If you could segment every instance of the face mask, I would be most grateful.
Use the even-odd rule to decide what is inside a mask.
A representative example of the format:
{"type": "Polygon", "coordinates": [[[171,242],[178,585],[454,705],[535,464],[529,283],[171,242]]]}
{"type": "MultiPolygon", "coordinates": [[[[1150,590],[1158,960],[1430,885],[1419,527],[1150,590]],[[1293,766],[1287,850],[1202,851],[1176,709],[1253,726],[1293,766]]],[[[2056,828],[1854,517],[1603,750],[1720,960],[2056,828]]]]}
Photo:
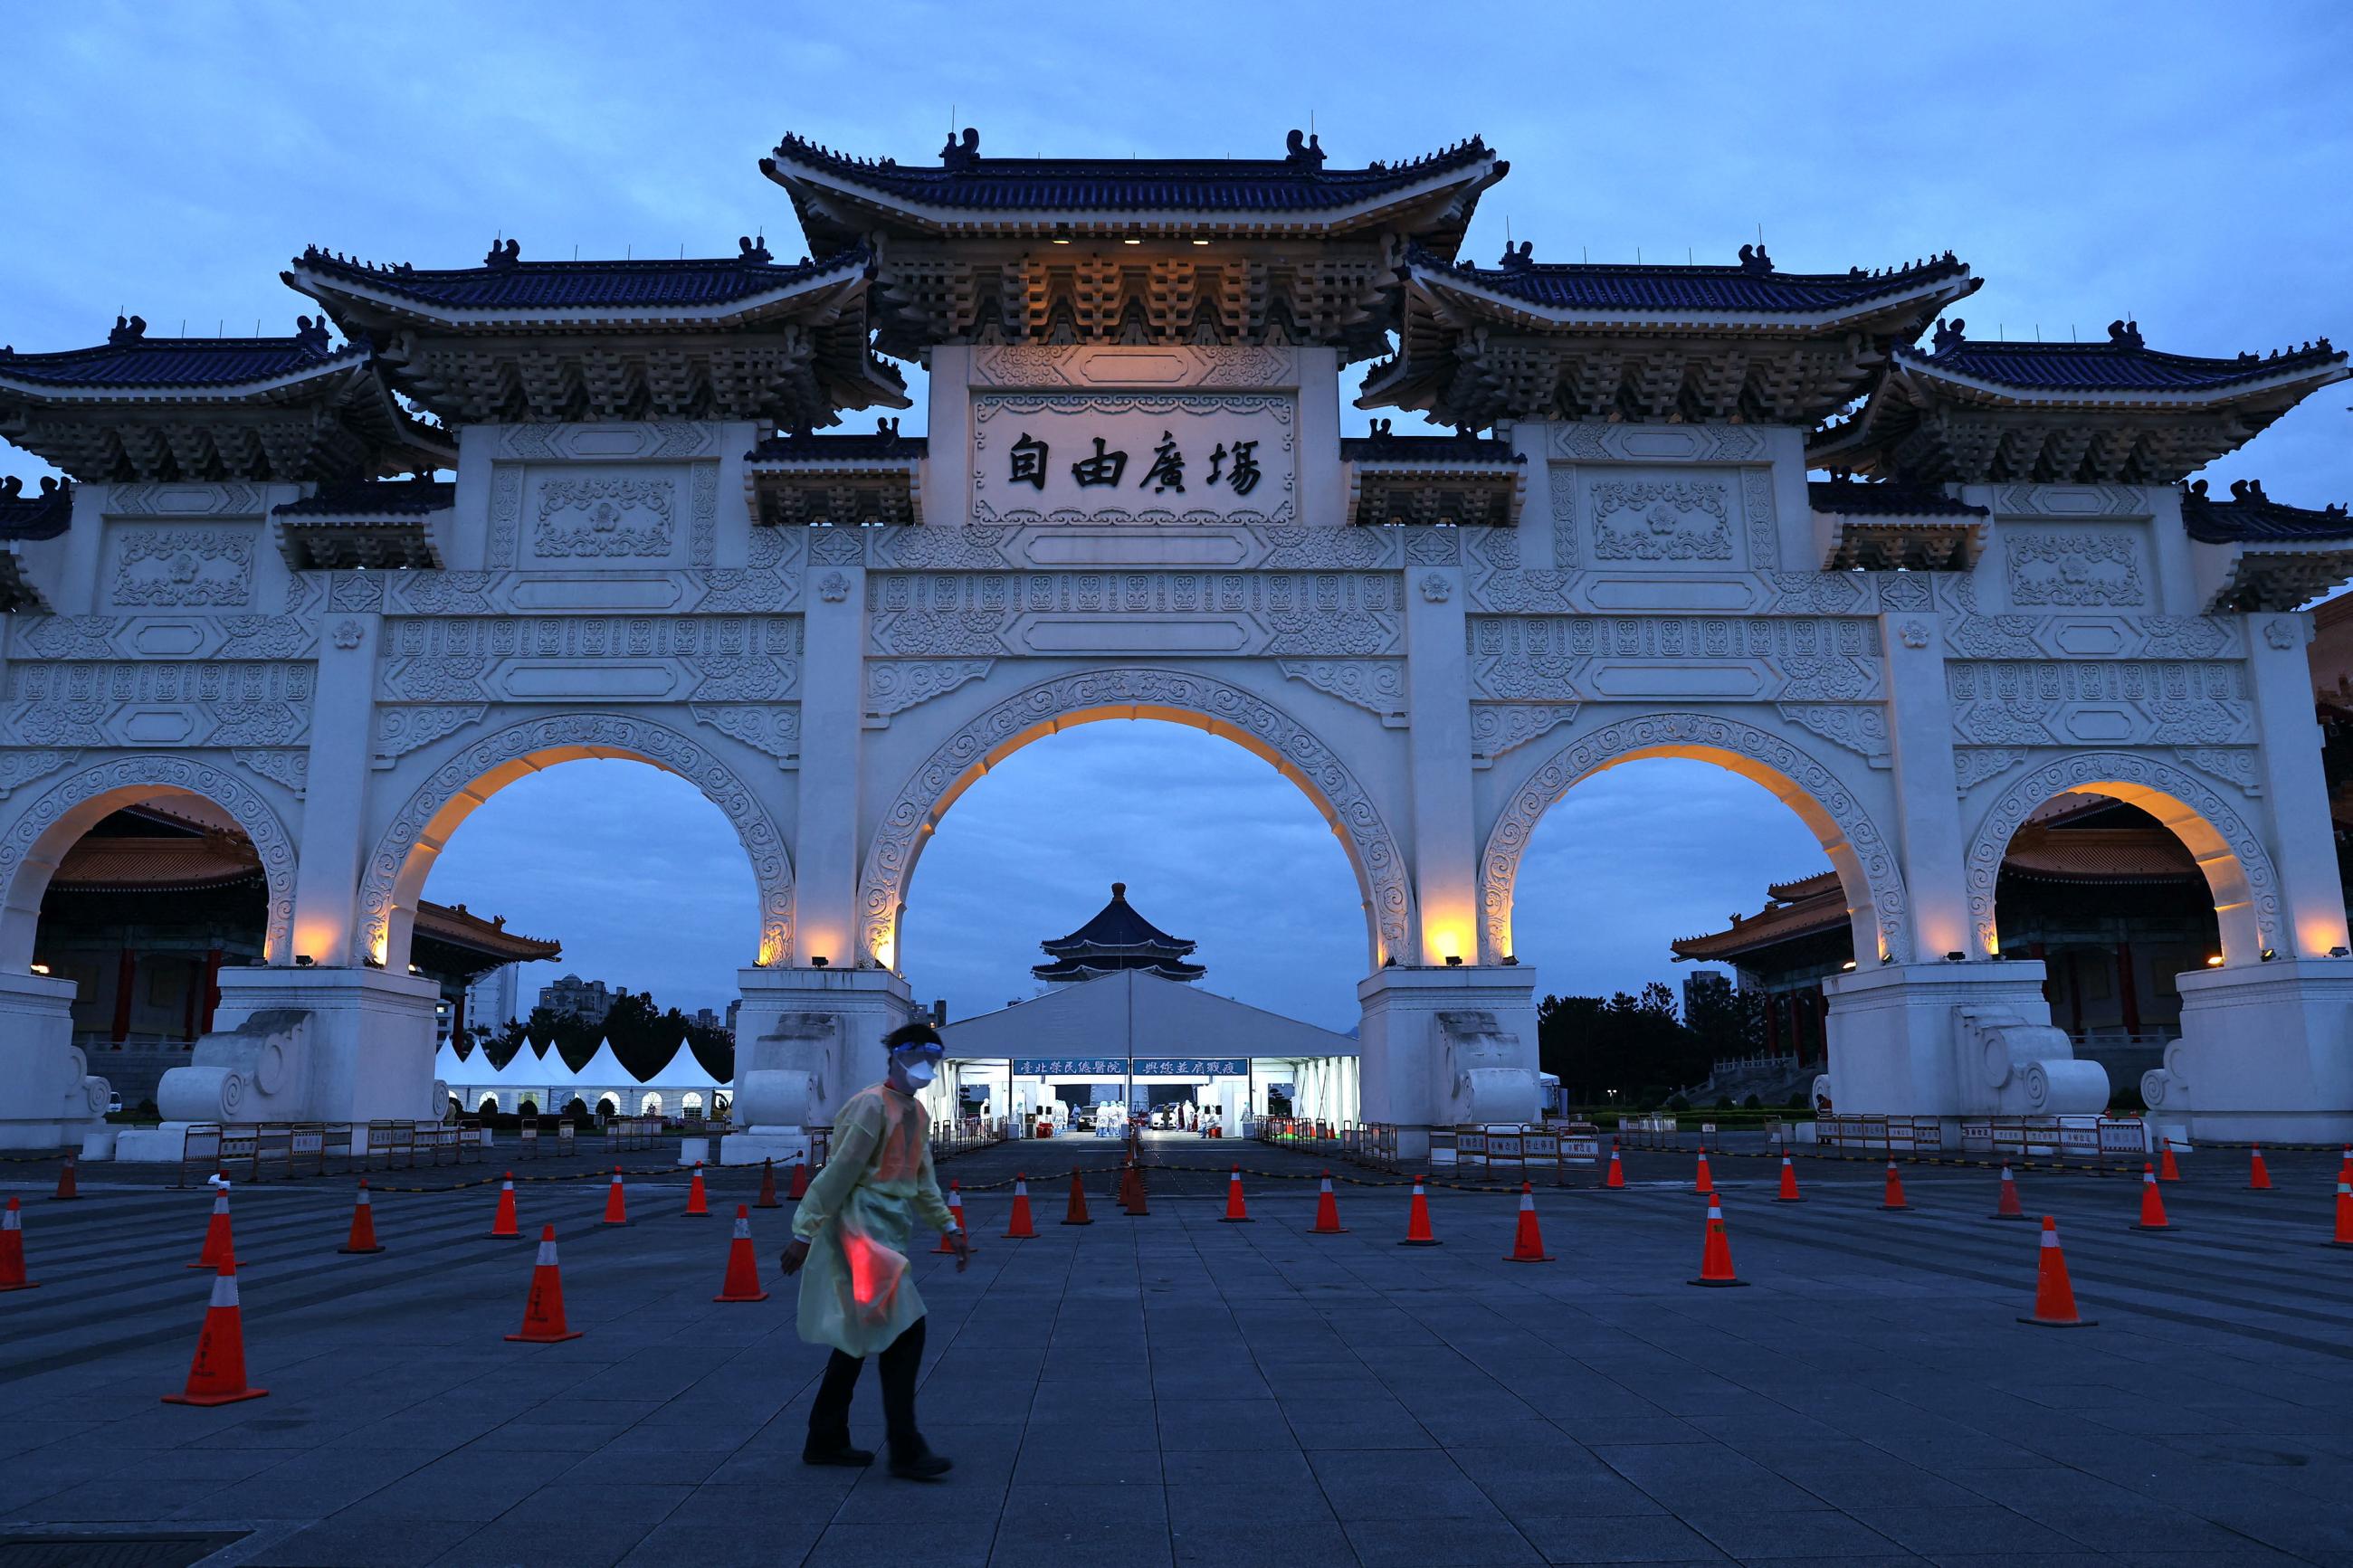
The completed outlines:
{"type": "Polygon", "coordinates": [[[908,1082],[918,1089],[929,1086],[936,1076],[936,1064],[930,1059],[919,1058],[899,1063],[900,1070],[908,1082]]]}

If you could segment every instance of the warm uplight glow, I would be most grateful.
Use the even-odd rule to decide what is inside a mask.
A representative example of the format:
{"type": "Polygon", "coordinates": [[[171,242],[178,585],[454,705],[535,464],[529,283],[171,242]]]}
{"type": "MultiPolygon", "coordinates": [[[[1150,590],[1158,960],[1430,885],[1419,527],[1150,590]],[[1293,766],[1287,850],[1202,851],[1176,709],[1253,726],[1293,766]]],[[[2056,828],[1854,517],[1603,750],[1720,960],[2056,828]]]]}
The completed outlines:
{"type": "Polygon", "coordinates": [[[1124,240],[1124,244],[1131,246],[1141,246],[1142,240],[1137,237],[1128,237],[1124,240]]]}
{"type": "Polygon", "coordinates": [[[1841,966],[1842,971],[1852,972],[1857,968],[1856,961],[1851,959],[1844,962],[1841,966]]]}
{"type": "Polygon", "coordinates": [[[2221,954],[2210,954],[2206,960],[2207,967],[2221,967],[2225,962],[2221,954]]]}
{"type": "Polygon", "coordinates": [[[51,973],[50,966],[45,963],[34,963],[29,965],[30,973],[38,975],[46,976],[51,973]]]}

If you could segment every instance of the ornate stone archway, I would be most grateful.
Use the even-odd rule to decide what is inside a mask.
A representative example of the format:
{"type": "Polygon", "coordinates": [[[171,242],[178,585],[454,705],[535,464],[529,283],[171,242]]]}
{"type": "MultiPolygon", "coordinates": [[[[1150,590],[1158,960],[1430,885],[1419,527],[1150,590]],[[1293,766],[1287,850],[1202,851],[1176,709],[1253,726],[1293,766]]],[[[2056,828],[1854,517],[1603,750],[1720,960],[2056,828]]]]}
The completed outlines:
{"type": "Polygon", "coordinates": [[[266,960],[274,964],[289,963],[293,910],[296,854],[293,838],[259,792],[229,772],[191,758],[159,752],[121,757],[72,773],[47,787],[16,816],[0,841],[0,887],[5,889],[5,928],[0,928],[0,969],[21,973],[31,961],[42,895],[59,858],[96,822],[116,809],[170,795],[200,795],[231,816],[259,854],[267,884],[266,960]]]}
{"type": "Polygon", "coordinates": [[[1395,837],[1367,792],[1334,751],[1290,715],[1258,695],[1203,674],[1155,668],[1113,667],[1043,681],[994,705],[950,735],[906,781],[885,813],[865,858],[860,886],[860,952],[866,961],[892,968],[899,911],[923,837],[993,754],[1022,745],[1059,723],[1118,713],[1197,723],[1271,762],[1317,805],[1345,846],[1366,898],[1376,967],[1387,955],[1410,951],[1415,907],[1405,859],[1395,837]]]}
{"type": "Polygon", "coordinates": [[[2226,963],[2233,966],[2254,960],[2261,951],[2281,947],[2282,902],[2276,870],[2259,834],[2219,795],[2188,771],[2146,754],[2092,751],[2063,757],[2032,770],[2002,793],[1988,810],[1970,842],[1965,868],[1971,926],[1982,952],[1997,952],[1996,892],[2000,868],[2012,837],[2031,814],[2057,795],[2081,791],[2112,795],[2149,811],[2176,834],[2196,857],[2213,891],[2226,963]]]}
{"type": "Polygon", "coordinates": [[[1511,952],[1511,916],[1519,863],[1538,819],[1584,777],[1645,754],[1683,756],[1715,762],[1770,787],[1816,831],[1841,879],[1859,923],[1867,916],[1885,961],[1902,963],[1913,957],[1908,902],[1894,849],[1855,795],[1826,765],[1788,740],[1735,719],[1700,712],[1668,711],[1621,721],[1572,740],[1546,759],[1511,797],[1489,834],[1482,858],[1482,963],[1493,963],[1511,952]]]}
{"type": "Polygon", "coordinates": [[[396,937],[405,942],[406,931],[396,931],[396,914],[412,907],[424,880],[414,852],[438,824],[445,835],[474,807],[461,799],[487,774],[509,763],[606,756],[640,761],[685,777],[728,816],[751,859],[760,910],[759,964],[785,963],[791,952],[793,875],[783,837],[750,787],[724,763],[694,741],[648,718],[613,713],[572,713],[522,722],[480,739],[448,759],[413,792],[388,825],[366,862],[358,902],[363,949],[396,968],[404,956],[392,951],[396,937]]]}

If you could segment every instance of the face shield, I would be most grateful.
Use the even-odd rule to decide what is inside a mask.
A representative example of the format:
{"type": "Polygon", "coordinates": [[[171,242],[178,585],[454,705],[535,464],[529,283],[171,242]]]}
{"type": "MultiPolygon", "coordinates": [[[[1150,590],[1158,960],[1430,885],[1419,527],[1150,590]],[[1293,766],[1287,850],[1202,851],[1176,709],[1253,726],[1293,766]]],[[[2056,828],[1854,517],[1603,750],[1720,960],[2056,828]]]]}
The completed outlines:
{"type": "Polygon", "coordinates": [[[915,1089],[926,1088],[935,1079],[939,1066],[944,1058],[944,1047],[935,1042],[913,1042],[894,1049],[889,1058],[892,1074],[915,1089]]]}

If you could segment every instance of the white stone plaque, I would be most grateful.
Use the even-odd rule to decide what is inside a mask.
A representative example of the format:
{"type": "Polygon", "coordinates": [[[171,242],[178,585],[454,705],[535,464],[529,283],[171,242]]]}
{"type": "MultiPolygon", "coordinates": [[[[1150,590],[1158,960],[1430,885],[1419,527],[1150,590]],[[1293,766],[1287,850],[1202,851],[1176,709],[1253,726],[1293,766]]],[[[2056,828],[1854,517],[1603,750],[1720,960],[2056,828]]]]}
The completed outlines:
{"type": "Polygon", "coordinates": [[[974,401],[972,521],[986,525],[1142,523],[1285,523],[1294,517],[1296,405],[1289,394],[1201,394],[1161,395],[978,395],[974,401]]]}

